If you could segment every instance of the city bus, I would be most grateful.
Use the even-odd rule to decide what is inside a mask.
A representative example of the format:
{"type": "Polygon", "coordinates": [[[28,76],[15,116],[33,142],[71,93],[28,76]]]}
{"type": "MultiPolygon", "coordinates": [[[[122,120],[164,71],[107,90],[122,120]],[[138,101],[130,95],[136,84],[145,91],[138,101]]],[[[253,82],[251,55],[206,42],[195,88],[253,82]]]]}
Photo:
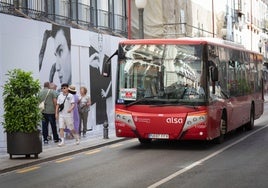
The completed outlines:
{"type": "MultiPolygon", "coordinates": [[[[126,40],[120,42],[116,53],[111,58],[116,54],[118,57],[116,85],[115,114],[115,129],[117,137],[139,138],[140,143],[149,143],[153,140],[161,139],[176,140],[213,140],[218,143],[222,143],[226,134],[231,131],[243,126],[247,130],[253,129],[255,120],[263,114],[264,104],[262,72],[263,62],[263,56],[259,53],[247,50],[241,45],[219,39],[211,38],[180,38],[178,39],[148,39],[126,40]]],[[[110,76],[111,63],[107,63],[104,67],[103,76],[110,76]]]]}

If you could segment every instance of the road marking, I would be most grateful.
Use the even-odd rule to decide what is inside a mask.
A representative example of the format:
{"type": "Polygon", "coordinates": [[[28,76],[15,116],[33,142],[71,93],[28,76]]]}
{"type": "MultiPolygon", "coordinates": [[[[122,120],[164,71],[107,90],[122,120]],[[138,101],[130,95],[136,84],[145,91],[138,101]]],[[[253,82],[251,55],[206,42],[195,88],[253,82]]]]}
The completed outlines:
{"type": "Polygon", "coordinates": [[[215,156],[221,153],[235,145],[241,142],[249,137],[254,134],[262,130],[263,129],[268,127],[268,125],[265,126],[245,136],[238,140],[233,143],[232,143],[217,151],[197,161],[174,173],[149,186],[147,187],[150,188],[155,188],[165,183],[191,169],[199,165],[215,156]]]}
{"type": "Polygon", "coordinates": [[[24,173],[35,170],[40,168],[40,166],[35,166],[33,167],[24,168],[22,169],[17,171],[17,173],[24,173]]]}
{"type": "Polygon", "coordinates": [[[114,144],[110,146],[108,147],[110,148],[114,148],[124,145],[122,144],[114,144]]]}
{"type": "Polygon", "coordinates": [[[59,160],[55,161],[56,163],[60,163],[68,161],[73,159],[73,157],[68,157],[70,158],[66,158],[59,160]]]}
{"type": "Polygon", "coordinates": [[[86,155],[89,155],[97,153],[101,151],[100,149],[95,149],[97,150],[88,151],[90,152],[85,152],[86,155]]]}

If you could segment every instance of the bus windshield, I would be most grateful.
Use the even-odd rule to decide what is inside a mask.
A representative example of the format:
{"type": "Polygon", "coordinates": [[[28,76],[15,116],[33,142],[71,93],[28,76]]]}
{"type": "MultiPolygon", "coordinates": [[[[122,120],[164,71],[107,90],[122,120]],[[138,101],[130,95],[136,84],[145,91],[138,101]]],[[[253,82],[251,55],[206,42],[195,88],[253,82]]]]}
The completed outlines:
{"type": "Polygon", "coordinates": [[[183,103],[204,102],[206,98],[205,83],[201,78],[204,78],[203,73],[203,65],[202,56],[203,46],[199,45],[180,45],[166,44],[156,45],[152,44],[148,45],[135,45],[119,44],[122,51],[121,57],[119,57],[118,77],[117,98],[116,102],[123,104],[149,104],[166,104],[183,103]]]}

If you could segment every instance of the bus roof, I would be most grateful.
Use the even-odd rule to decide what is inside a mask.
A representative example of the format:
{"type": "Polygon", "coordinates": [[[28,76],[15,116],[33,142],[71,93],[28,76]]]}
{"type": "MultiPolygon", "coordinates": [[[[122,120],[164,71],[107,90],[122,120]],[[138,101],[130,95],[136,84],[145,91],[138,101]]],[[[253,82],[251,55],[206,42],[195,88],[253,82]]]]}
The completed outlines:
{"type": "MultiPolygon", "coordinates": [[[[120,44],[142,44],[146,45],[151,44],[180,44],[184,45],[186,44],[199,45],[210,44],[215,45],[222,46],[226,47],[250,52],[250,50],[247,50],[243,45],[229,41],[223,40],[219,38],[214,38],[204,37],[194,38],[182,37],[184,38],[168,39],[138,39],[124,40],[119,43],[120,44]]],[[[251,51],[251,52],[255,53],[259,53],[257,52],[255,52],[251,51]]]]}

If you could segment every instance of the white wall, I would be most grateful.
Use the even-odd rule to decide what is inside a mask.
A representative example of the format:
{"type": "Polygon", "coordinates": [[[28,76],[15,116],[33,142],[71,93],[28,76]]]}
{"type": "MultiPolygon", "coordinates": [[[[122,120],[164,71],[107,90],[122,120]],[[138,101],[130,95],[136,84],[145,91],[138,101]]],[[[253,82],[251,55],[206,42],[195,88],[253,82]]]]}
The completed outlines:
{"type": "MultiPolygon", "coordinates": [[[[21,68],[27,71],[32,71],[35,77],[39,79],[38,66],[38,56],[34,56],[33,54],[38,54],[39,45],[37,40],[39,36],[38,37],[38,32],[39,28],[35,21],[19,18],[15,19],[11,16],[0,14],[0,21],[1,25],[0,30],[0,51],[1,55],[0,64],[0,72],[1,76],[0,83],[0,95],[2,96],[3,92],[2,87],[5,82],[6,76],[7,71],[11,69],[17,68],[21,68]]],[[[6,135],[3,133],[3,128],[1,125],[0,130],[0,152],[5,146],[6,135]]],[[[1,96],[0,101],[0,121],[3,122],[3,100],[1,96]]]]}
{"type": "MultiPolygon", "coordinates": [[[[0,30],[0,85],[2,86],[5,82],[6,78],[5,74],[9,69],[20,68],[27,71],[32,71],[35,78],[39,79],[42,86],[44,81],[48,81],[48,75],[52,64],[55,63],[54,48],[53,38],[48,40],[41,71],[39,73],[39,54],[42,43],[45,30],[51,30],[52,24],[26,19],[8,15],[0,14],[0,21],[1,25],[0,30]]],[[[113,54],[116,49],[121,38],[77,29],[71,29],[71,53],[72,75],[72,84],[76,86],[78,91],[80,86],[86,86],[90,92],[89,49],[90,45],[91,46],[98,50],[101,59],[105,54],[109,56],[113,54]]],[[[114,100],[112,96],[107,102],[108,116],[110,126],[113,126],[114,116],[113,109],[114,111],[114,100]]],[[[88,127],[93,129],[93,133],[96,125],[94,121],[95,111],[93,106],[90,112],[89,123],[88,127]]],[[[2,126],[0,126],[0,148],[5,146],[5,135],[2,126]]],[[[112,79],[112,85],[115,85],[115,71],[117,58],[113,58],[112,79]]],[[[3,122],[3,100],[1,96],[0,101],[0,122],[3,122]]],[[[2,87],[0,88],[0,94],[2,97],[2,87]]],[[[61,85],[56,83],[59,89],[61,85]]],[[[113,97],[114,95],[114,86],[113,88],[113,97]]],[[[55,82],[59,82],[56,79],[55,82]]]]}
{"type": "MultiPolygon", "coordinates": [[[[3,131],[3,125],[2,127],[1,122],[3,122],[3,116],[2,118],[3,110],[3,102],[2,97],[0,97],[0,152],[4,151],[4,144],[6,140],[6,138],[3,133],[4,129],[3,131]]],[[[4,76],[3,77],[4,72],[3,71],[3,67],[1,62],[3,62],[3,55],[2,50],[3,52],[2,47],[2,39],[3,37],[1,33],[1,28],[0,31],[0,96],[2,96],[3,93],[1,88],[2,88],[4,76]]],[[[0,17],[0,21],[1,23],[1,19],[0,17]]]]}

